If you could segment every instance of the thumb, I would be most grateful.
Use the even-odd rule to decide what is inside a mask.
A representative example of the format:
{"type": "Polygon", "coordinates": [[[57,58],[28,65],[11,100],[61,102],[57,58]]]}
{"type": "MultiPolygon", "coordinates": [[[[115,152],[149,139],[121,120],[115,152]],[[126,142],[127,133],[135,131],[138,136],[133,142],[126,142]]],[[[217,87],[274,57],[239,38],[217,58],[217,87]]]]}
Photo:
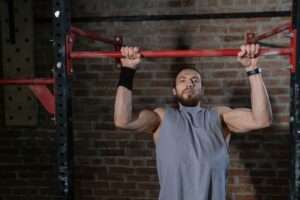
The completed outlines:
{"type": "Polygon", "coordinates": [[[243,54],[245,54],[241,51],[240,51],[237,56],[237,60],[240,62],[241,62],[243,54]]]}
{"type": "Polygon", "coordinates": [[[239,57],[237,58],[241,58],[243,56],[243,52],[241,51],[240,51],[237,56],[239,57]]]}

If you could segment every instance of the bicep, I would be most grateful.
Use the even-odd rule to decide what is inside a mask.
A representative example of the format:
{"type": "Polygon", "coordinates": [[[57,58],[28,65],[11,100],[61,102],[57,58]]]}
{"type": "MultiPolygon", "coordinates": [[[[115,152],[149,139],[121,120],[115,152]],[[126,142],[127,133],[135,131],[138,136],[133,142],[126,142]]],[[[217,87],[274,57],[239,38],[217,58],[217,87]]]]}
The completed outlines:
{"type": "Polygon", "coordinates": [[[135,131],[140,132],[154,133],[154,132],[160,124],[160,120],[161,122],[159,115],[155,112],[151,110],[145,110],[147,109],[143,110],[137,114],[134,114],[133,119],[132,121],[126,124],[121,126],[120,128],[127,130],[135,131]]]}
{"type": "Polygon", "coordinates": [[[256,122],[254,118],[250,109],[244,108],[239,108],[235,109],[231,109],[230,111],[226,112],[223,113],[222,116],[224,122],[227,126],[230,131],[238,133],[242,133],[247,132],[260,128],[259,123],[256,122]]]}

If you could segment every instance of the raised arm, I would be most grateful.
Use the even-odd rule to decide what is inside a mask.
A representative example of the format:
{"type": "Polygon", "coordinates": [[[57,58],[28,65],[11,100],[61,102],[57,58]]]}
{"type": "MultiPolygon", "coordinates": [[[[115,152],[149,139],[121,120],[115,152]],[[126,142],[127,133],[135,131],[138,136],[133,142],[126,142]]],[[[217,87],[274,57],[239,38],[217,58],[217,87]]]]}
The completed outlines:
{"type": "Polygon", "coordinates": [[[136,114],[132,114],[132,87],[134,75],[137,68],[137,66],[140,62],[141,56],[137,47],[123,47],[121,50],[122,55],[125,57],[121,59],[122,65],[120,75],[120,79],[117,90],[116,94],[114,116],[114,124],[119,128],[141,132],[154,133],[160,124],[160,118],[159,113],[161,109],[149,110],[143,110],[136,114]]]}
{"type": "Polygon", "coordinates": [[[230,109],[223,109],[222,116],[224,122],[227,126],[230,131],[240,133],[247,132],[253,130],[267,127],[271,125],[272,119],[272,112],[270,103],[268,93],[266,88],[261,74],[257,66],[258,58],[257,56],[259,52],[259,46],[253,44],[251,45],[245,45],[241,46],[241,50],[238,55],[238,60],[246,69],[250,83],[251,91],[251,109],[246,108],[230,109]]]}

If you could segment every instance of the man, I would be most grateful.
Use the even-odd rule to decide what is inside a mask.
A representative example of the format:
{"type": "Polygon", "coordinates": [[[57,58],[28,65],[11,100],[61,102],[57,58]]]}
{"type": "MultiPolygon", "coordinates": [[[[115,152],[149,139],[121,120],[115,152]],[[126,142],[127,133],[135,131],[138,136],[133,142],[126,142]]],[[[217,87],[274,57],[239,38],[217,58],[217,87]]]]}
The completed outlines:
{"type": "Polygon", "coordinates": [[[173,92],[177,99],[179,105],[178,109],[167,107],[160,107],[153,110],[143,110],[137,115],[132,115],[132,84],[135,71],[142,58],[137,47],[122,47],[121,52],[124,57],[121,59],[122,67],[116,95],[114,121],[116,126],[123,129],[141,132],[146,132],[152,134],[156,145],[157,168],[161,190],[160,189],[159,200],[225,200],[226,196],[226,178],[229,161],[228,146],[231,133],[243,133],[270,126],[272,119],[272,112],[267,92],[262,78],[261,71],[257,66],[259,50],[259,45],[251,44],[253,45],[243,45],[237,57],[239,62],[244,66],[250,82],[251,90],[251,100],[252,104],[251,109],[245,108],[232,109],[224,106],[208,109],[201,107],[200,99],[202,86],[201,75],[196,69],[190,68],[184,68],[179,71],[176,77],[173,92]]]}

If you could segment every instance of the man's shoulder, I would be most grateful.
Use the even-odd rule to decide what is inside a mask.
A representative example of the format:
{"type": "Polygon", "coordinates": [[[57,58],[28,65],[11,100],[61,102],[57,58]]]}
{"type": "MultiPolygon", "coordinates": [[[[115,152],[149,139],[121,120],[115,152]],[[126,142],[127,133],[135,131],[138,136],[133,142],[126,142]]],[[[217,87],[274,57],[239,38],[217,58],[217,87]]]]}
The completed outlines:
{"type": "Polygon", "coordinates": [[[152,110],[155,112],[158,113],[164,113],[166,109],[165,107],[158,107],[152,110]]]}
{"type": "Polygon", "coordinates": [[[224,119],[224,115],[223,114],[228,112],[232,110],[233,109],[227,106],[215,106],[211,108],[213,109],[211,110],[213,110],[218,113],[219,117],[219,118],[221,121],[221,125],[223,129],[223,131],[224,137],[227,143],[228,144],[229,144],[230,136],[231,133],[229,129],[225,123],[224,119]]]}
{"type": "Polygon", "coordinates": [[[162,121],[165,115],[166,108],[164,107],[158,107],[152,110],[159,116],[162,121]]]}
{"type": "Polygon", "coordinates": [[[222,115],[224,113],[232,110],[233,109],[227,106],[214,106],[210,108],[212,109],[211,110],[215,111],[220,115],[222,115]]]}

